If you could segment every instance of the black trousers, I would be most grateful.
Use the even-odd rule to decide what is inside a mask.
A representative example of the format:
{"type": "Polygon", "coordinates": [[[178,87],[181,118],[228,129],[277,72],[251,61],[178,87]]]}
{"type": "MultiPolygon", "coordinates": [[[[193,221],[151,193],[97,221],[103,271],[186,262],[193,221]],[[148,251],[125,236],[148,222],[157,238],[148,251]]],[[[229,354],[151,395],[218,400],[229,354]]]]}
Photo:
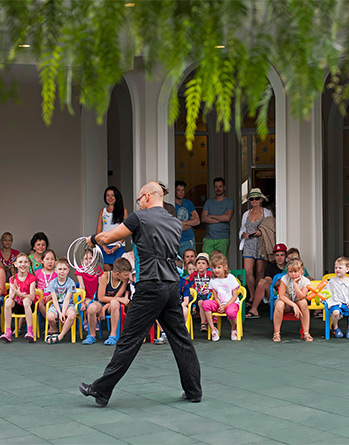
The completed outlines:
{"type": "Polygon", "coordinates": [[[103,376],[93,382],[92,387],[101,395],[109,399],[115,386],[127,371],[139,350],[145,337],[157,318],[167,336],[179,369],[182,387],[189,398],[201,397],[202,393],[200,381],[200,365],[192,342],[185,325],[182,309],[179,303],[179,283],[173,282],[141,281],[136,284],[136,290],[131,304],[128,310],[123,331],[118,341],[112,358],[105,370],[103,376]]]}

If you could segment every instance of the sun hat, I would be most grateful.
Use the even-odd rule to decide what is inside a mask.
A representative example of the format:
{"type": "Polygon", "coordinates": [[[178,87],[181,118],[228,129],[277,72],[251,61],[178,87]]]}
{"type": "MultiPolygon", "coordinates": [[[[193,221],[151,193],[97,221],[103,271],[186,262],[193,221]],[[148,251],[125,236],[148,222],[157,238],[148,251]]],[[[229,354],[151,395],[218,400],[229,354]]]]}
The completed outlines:
{"type": "Polygon", "coordinates": [[[206,261],[209,266],[210,264],[209,257],[210,256],[206,253],[203,252],[198,254],[195,260],[195,265],[196,263],[199,259],[202,259],[206,261]]]}
{"type": "Polygon", "coordinates": [[[167,195],[169,193],[169,189],[168,188],[165,184],[165,183],[161,181],[157,181],[157,182],[163,190],[164,195],[167,195]]]}
{"type": "Polygon", "coordinates": [[[250,190],[248,197],[248,199],[252,197],[258,197],[262,198],[267,201],[268,201],[267,197],[261,192],[260,188],[254,188],[250,190]]]}
{"type": "Polygon", "coordinates": [[[287,248],[285,244],[281,243],[274,245],[273,253],[280,251],[282,251],[287,252],[287,248]]]}

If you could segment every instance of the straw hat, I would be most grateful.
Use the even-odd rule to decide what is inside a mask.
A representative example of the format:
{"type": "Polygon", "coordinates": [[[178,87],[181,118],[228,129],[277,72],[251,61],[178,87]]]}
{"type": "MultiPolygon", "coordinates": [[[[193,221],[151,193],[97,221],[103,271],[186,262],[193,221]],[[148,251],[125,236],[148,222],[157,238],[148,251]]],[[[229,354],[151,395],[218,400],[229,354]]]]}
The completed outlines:
{"type": "Polygon", "coordinates": [[[210,265],[209,256],[207,253],[202,252],[198,254],[195,260],[195,265],[196,263],[199,259],[202,259],[206,261],[208,265],[210,265]]]}
{"type": "Polygon", "coordinates": [[[157,182],[163,190],[164,196],[168,194],[169,192],[169,190],[167,186],[161,181],[157,181],[157,182]]]}
{"type": "Polygon", "coordinates": [[[267,201],[268,201],[267,197],[261,192],[260,188],[254,188],[250,190],[248,197],[248,199],[252,197],[258,197],[262,198],[267,201]]]}

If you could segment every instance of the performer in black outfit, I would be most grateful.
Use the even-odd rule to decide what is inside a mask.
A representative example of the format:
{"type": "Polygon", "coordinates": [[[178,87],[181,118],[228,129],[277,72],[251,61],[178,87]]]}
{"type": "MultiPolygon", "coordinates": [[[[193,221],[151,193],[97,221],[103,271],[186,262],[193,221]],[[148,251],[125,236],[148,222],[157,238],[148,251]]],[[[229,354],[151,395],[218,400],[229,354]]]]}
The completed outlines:
{"type": "Polygon", "coordinates": [[[184,392],[181,398],[194,402],[200,402],[202,394],[200,379],[200,367],[195,350],[186,328],[182,310],[179,301],[179,278],[175,263],[182,231],[182,226],[179,220],[170,215],[163,207],[163,192],[160,186],[154,182],[150,182],[141,188],[137,201],[141,210],[133,213],[117,227],[108,232],[102,232],[87,239],[89,245],[107,245],[131,235],[137,247],[140,263],[139,280],[136,285],[136,290],[127,314],[123,331],[118,341],[112,358],[105,370],[104,375],[96,380],[90,385],[82,383],[78,386],[84,396],[93,396],[99,406],[106,406],[116,385],[126,372],[141,347],[144,338],[154,323],[158,319],[167,336],[179,369],[181,382],[184,392]]]}

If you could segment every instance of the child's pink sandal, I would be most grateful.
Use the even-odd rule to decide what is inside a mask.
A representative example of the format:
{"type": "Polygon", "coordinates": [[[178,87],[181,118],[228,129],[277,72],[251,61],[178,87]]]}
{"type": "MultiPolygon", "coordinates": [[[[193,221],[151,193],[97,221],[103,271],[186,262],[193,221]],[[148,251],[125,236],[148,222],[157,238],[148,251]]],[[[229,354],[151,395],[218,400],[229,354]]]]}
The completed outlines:
{"type": "Polygon", "coordinates": [[[5,333],[0,336],[0,340],[3,340],[5,342],[11,342],[12,340],[12,335],[10,331],[9,333],[5,333]]]}
{"type": "Polygon", "coordinates": [[[29,332],[27,332],[24,337],[27,341],[28,339],[29,344],[30,343],[34,342],[34,335],[29,332]]]}

